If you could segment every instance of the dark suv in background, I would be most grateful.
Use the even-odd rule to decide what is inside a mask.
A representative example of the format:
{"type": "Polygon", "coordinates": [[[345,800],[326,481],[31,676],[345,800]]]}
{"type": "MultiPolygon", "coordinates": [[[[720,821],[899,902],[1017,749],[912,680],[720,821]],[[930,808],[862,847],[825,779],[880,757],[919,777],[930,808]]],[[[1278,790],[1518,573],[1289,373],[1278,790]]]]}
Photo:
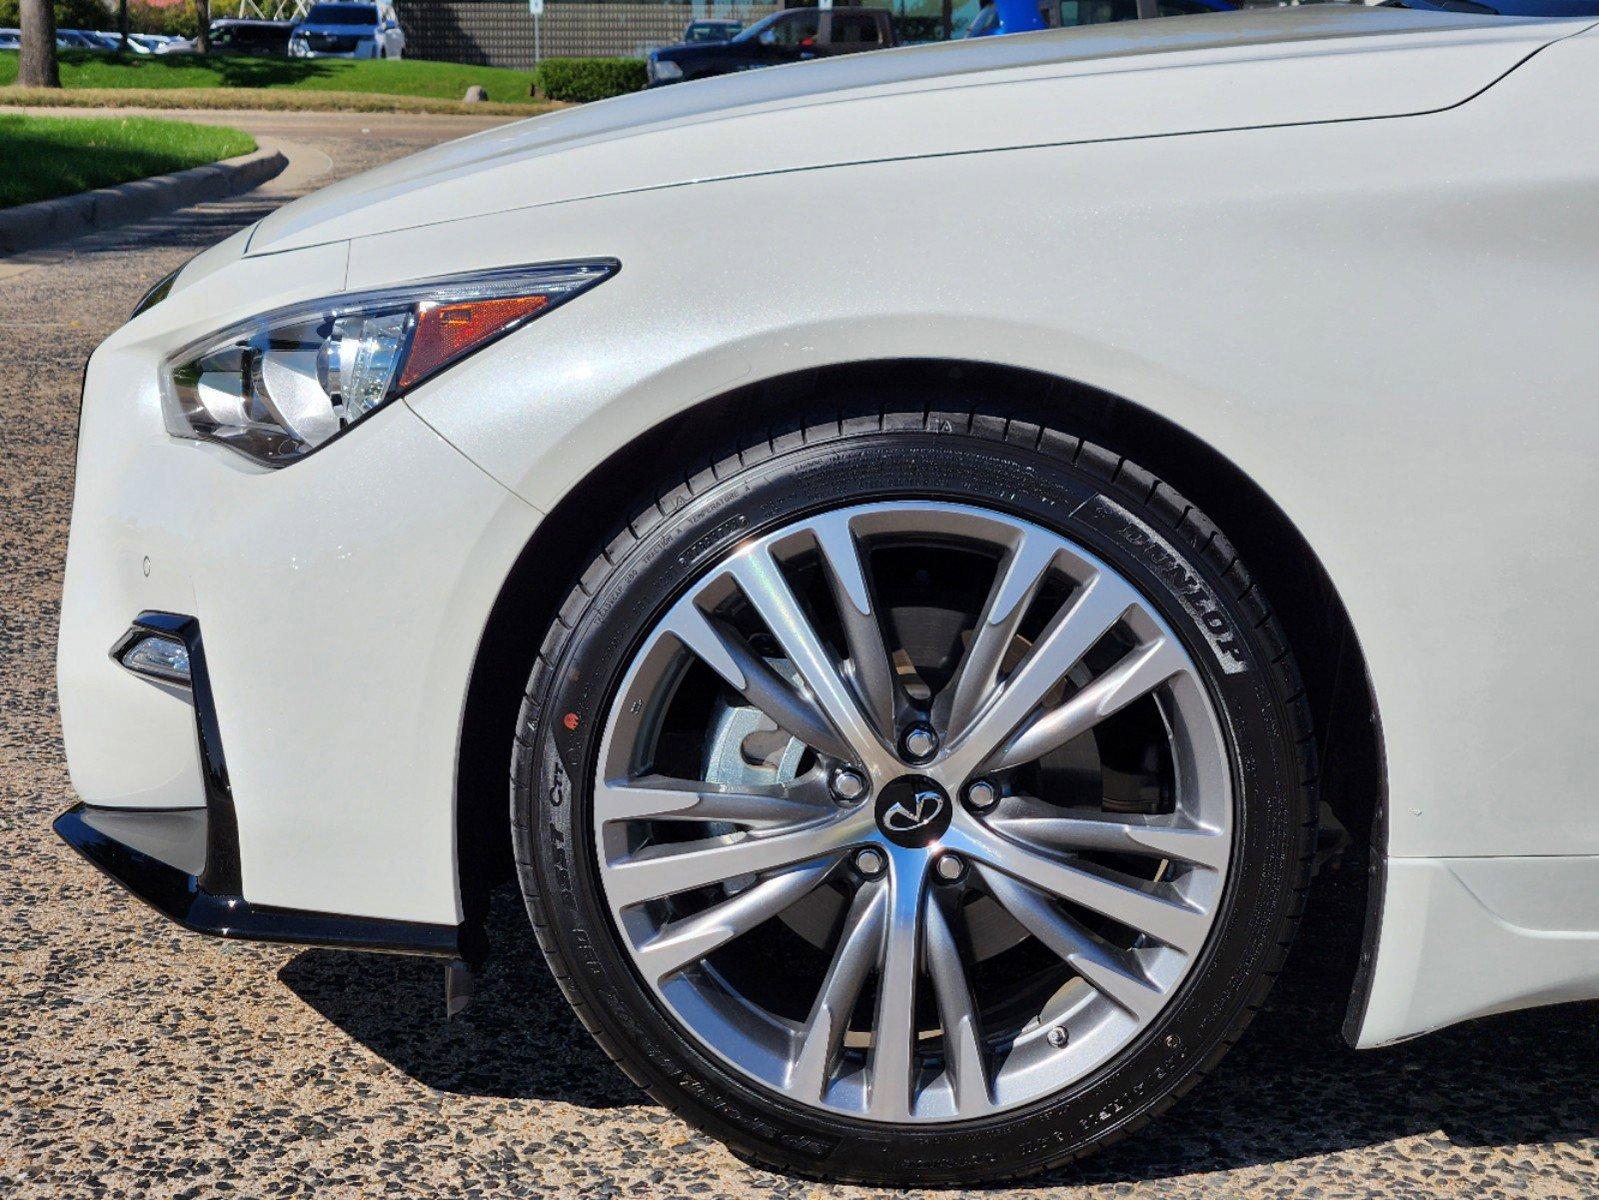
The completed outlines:
{"type": "Polygon", "coordinates": [[[769,15],[727,42],[683,44],[654,50],[648,57],[649,82],[652,86],[807,60],[812,58],[880,49],[899,44],[889,11],[854,7],[791,9],[769,15]]]}
{"type": "Polygon", "coordinates": [[[211,23],[209,29],[211,53],[227,55],[287,57],[290,37],[294,22],[239,19],[221,19],[211,23]]]}
{"type": "Polygon", "coordinates": [[[740,33],[744,27],[743,21],[707,19],[691,21],[683,31],[682,44],[703,43],[717,43],[729,41],[740,33]]]}

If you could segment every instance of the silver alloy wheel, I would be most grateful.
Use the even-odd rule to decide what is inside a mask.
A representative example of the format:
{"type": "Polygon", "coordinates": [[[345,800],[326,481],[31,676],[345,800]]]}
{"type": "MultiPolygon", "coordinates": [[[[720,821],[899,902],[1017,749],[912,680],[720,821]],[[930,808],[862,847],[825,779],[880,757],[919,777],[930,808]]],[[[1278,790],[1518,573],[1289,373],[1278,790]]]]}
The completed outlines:
{"type": "Polygon", "coordinates": [[[646,635],[612,703],[599,754],[593,815],[601,888],[638,972],[687,1033],[726,1064],[800,1104],[857,1117],[896,1123],[978,1118],[1055,1093],[1103,1065],[1158,1017],[1198,957],[1221,903],[1231,853],[1233,806],[1228,752],[1213,704],[1189,654],[1147,600],[1112,567],[1057,534],[1006,514],[952,503],[908,502],[847,508],[800,520],[745,545],[695,582],[646,635]],[[947,678],[928,688],[877,606],[879,552],[895,548],[952,547],[994,574],[947,678]],[[1053,802],[1037,765],[1139,706],[1152,704],[1165,780],[1158,812],[1115,811],[1053,802]],[[696,670],[727,698],[706,722],[699,772],[662,773],[662,743],[693,741],[669,716],[696,670]],[[753,943],[783,936],[778,926],[806,933],[825,964],[809,983],[770,978],[786,959],[753,943]],[[1024,942],[1051,964],[1009,982],[988,980],[986,966],[1024,942]],[[860,799],[841,798],[829,782],[841,768],[863,773],[870,786],[860,799]],[[906,759],[905,732],[925,723],[937,744],[928,757],[906,759]],[[795,583],[804,570],[831,599],[831,620],[795,583]],[[785,1015],[770,994],[805,1005],[785,1015]]]}

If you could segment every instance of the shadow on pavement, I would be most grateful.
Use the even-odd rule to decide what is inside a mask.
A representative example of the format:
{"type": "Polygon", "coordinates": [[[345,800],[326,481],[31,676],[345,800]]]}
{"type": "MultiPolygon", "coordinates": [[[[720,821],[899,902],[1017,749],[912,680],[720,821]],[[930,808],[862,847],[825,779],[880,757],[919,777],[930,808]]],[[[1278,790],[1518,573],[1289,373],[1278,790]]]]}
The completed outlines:
{"type": "Polygon", "coordinates": [[[544,963],[516,892],[502,888],[495,898],[489,921],[493,947],[472,1008],[452,1021],[445,1021],[442,969],[438,960],[317,950],[305,951],[281,968],[278,978],[303,1000],[366,1047],[427,1086],[457,1094],[560,1101],[595,1108],[654,1103],[616,1069],[572,1013],[544,963]]]}
{"type": "Polygon", "coordinates": [[[235,196],[221,198],[147,217],[126,225],[88,233],[78,238],[41,247],[45,251],[71,253],[74,258],[91,263],[99,257],[113,258],[143,249],[171,249],[186,252],[192,257],[220,242],[243,227],[261,220],[285,203],[281,196],[262,196],[254,191],[235,196]]]}
{"type": "MultiPolygon", "coordinates": [[[[1483,1147],[1554,1143],[1599,1135],[1599,1100],[1593,1085],[1599,1065],[1599,1004],[1571,1005],[1490,1018],[1385,1050],[1355,1052],[1346,1046],[1340,1032],[1363,901],[1360,870],[1347,867],[1317,880],[1310,910],[1283,977],[1240,1043],[1180,1105],[1121,1145],[1031,1183],[1114,1183],[1291,1161],[1427,1134],[1446,1174],[1449,1145],[1483,1147]]],[[[282,968],[279,978],[307,1003],[377,1054],[427,1086],[458,1093],[560,1101],[593,1107],[652,1103],[617,1072],[572,1016],[542,962],[516,895],[506,890],[497,896],[490,923],[495,948],[473,1010],[450,1024],[442,1019],[442,985],[437,963],[320,951],[306,951],[282,968]]],[[[1572,1179],[1580,1191],[1593,1181],[1572,1179]]]]}
{"type": "Polygon", "coordinates": [[[1363,899],[1362,870],[1348,866],[1318,879],[1292,955],[1266,1006],[1222,1063],[1169,1113],[1122,1144],[1048,1177],[1059,1183],[1107,1183],[1286,1162],[1428,1135],[1442,1177],[1452,1171],[1447,1146],[1501,1147],[1569,1141],[1599,1135],[1599,1100],[1592,1085],[1599,1066],[1599,1005],[1585,1004],[1533,1010],[1473,1022],[1387,1049],[1356,1052],[1345,1044],[1341,1030],[1361,925],[1363,899]]]}

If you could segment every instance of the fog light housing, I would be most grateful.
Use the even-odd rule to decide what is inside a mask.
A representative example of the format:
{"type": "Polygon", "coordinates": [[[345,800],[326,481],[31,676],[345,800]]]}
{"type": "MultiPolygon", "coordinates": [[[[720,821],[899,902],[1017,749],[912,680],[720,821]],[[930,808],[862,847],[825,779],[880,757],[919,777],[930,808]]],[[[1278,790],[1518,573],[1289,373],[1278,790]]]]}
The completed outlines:
{"type": "Polygon", "coordinates": [[[185,642],[176,637],[136,627],[125,634],[112,653],[112,657],[124,668],[137,675],[185,687],[192,685],[189,649],[185,642]]]}

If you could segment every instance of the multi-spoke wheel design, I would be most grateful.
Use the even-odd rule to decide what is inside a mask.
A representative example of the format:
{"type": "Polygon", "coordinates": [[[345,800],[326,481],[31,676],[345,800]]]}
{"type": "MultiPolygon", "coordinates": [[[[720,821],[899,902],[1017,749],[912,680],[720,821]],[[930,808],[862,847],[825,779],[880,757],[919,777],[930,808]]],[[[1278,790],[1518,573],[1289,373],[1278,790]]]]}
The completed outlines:
{"type": "Polygon", "coordinates": [[[1058,534],[1000,511],[956,503],[903,501],[853,506],[797,519],[745,544],[699,576],[646,632],[609,706],[591,791],[600,890],[639,976],[692,1039],[734,1070],[810,1108],[881,1122],[937,1122],[981,1117],[1053,1094],[1102,1067],[1161,1015],[1196,961],[1217,917],[1233,855],[1234,798],[1228,746],[1200,671],[1154,604],[1110,564],[1058,534]]]}

